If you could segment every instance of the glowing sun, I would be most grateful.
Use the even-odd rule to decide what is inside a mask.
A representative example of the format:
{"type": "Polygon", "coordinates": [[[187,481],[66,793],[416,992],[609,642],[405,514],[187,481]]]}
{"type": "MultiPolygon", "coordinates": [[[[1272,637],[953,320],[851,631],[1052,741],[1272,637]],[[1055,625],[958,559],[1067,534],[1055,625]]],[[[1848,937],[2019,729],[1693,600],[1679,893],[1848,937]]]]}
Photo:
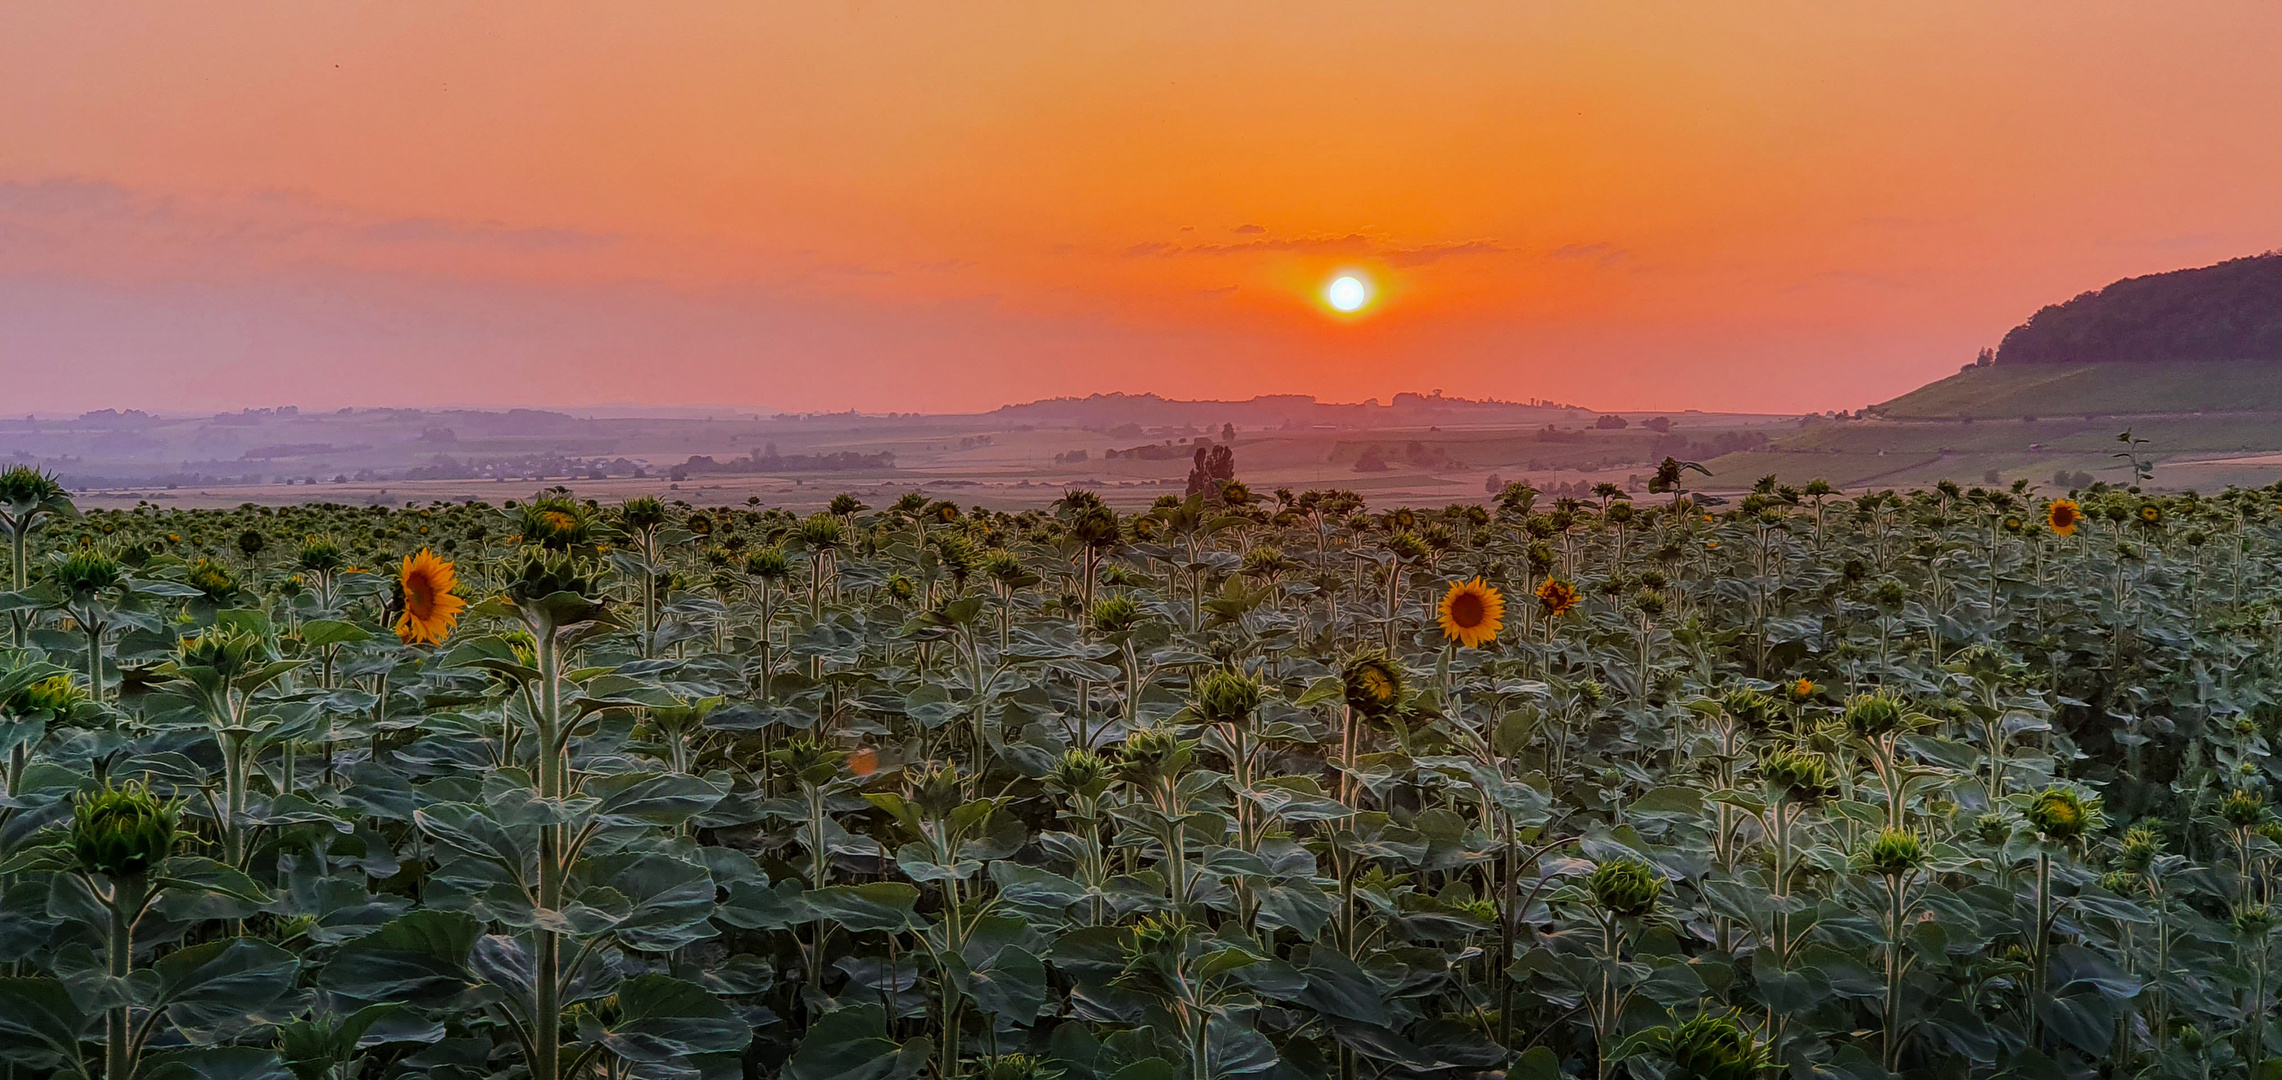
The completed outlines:
{"type": "Polygon", "coordinates": [[[1340,313],[1355,313],[1364,308],[1372,298],[1371,288],[1360,276],[1353,274],[1342,274],[1328,283],[1323,290],[1324,302],[1340,313]]]}

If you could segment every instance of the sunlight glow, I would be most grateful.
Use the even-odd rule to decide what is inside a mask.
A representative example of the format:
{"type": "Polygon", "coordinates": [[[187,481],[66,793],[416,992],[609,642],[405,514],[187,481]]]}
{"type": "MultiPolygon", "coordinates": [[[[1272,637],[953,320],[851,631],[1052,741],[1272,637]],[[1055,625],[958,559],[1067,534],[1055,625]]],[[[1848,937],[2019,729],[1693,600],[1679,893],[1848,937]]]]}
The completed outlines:
{"type": "Polygon", "coordinates": [[[1361,310],[1372,299],[1369,285],[1355,274],[1344,274],[1334,279],[1324,288],[1324,301],[1335,310],[1344,313],[1353,313],[1361,310]]]}

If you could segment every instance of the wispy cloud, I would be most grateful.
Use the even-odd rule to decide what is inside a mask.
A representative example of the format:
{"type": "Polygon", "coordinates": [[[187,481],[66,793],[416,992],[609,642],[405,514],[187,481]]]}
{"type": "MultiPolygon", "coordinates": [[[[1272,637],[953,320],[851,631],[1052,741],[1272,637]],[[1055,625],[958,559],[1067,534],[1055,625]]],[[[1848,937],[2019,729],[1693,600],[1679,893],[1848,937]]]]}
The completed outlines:
{"type": "Polygon", "coordinates": [[[616,244],[620,238],[614,235],[578,229],[510,227],[498,222],[468,222],[432,217],[408,217],[376,222],[357,229],[357,236],[366,242],[384,244],[471,244],[531,252],[602,249],[616,244]]]}
{"type": "Polygon", "coordinates": [[[1612,266],[1628,258],[1630,254],[1626,249],[1608,242],[1570,243],[1550,252],[1551,258],[1574,261],[1590,261],[1604,267],[1612,266]]]}
{"type": "MultiPolygon", "coordinates": [[[[1376,257],[1398,267],[1422,266],[1452,256],[1494,254],[1509,251],[1505,244],[1489,239],[1430,243],[1412,246],[1392,246],[1368,234],[1356,232],[1333,236],[1277,237],[1261,235],[1256,239],[1235,242],[1186,245],[1161,241],[1136,243],[1120,251],[1125,257],[1222,256],[1278,252],[1304,252],[1376,257]]],[[[1231,230],[1240,234],[1265,234],[1265,228],[1247,224],[1231,230]]]]}

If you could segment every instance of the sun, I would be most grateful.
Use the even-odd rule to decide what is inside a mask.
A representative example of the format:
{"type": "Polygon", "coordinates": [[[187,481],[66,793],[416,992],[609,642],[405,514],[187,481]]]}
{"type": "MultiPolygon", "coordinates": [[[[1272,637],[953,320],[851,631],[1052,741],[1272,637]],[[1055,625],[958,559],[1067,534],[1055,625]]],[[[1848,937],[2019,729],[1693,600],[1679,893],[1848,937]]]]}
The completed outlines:
{"type": "Polygon", "coordinates": [[[1369,304],[1373,297],[1372,287],[1361,275],[1353,273],[1344,273],[1331,280],[1323,289],[1323,298],[1326,304],[1336,311],[1348,314],[1357,313],[1369,304]]]}

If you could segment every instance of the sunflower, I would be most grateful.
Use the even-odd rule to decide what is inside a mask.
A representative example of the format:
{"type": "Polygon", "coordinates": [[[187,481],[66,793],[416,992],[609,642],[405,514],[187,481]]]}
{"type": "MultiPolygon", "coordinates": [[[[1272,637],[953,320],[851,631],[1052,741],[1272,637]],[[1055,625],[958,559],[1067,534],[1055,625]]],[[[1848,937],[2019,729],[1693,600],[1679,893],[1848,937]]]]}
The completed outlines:
{"type": "Polygon", "coordinates": [[[424,547],[418,554],[404,558],[398,580],[402,596],[403,611],[394,628],[399,639],[407,644],[439,644],[451,631],[467,602],[455,594],[456,576],[453,563],[437,557],[424,547]]]}
{"type": "Polygon", "coordinates": [[[1494,640],[1501,628],[1505,604],[1501,593],[1478,576],[1470,581],[1453,582],[1438,608],[1438,621],[1447,639],[1469,648],[1480,647],[1494,640]]]}
{"type": "Polygon", "coordinates": [[[1534,590],[1542,611],[1549,616],[1556,617],[1564,615],[1576,606],[1580,598],[1578,591],[1568,583],[1556,577],[1549,577],[1534,590]]]}
{"type": "Polygon", "coordinates": [[[2046,513],[2046,523],[2056,535],[2069,536],[2075,533],[2082,519],[2082,513],[2079,504],[2072,499],[2060,498],[2049,502],[2046,513]]]}
{"type": "Polygon", "coordinates": [[[2142,503],[2138,508],[2137,515],[2142,524],[2150,527],[2160,525],[2162,521],[2163,511],[2159,504],[2151,501],[2142,503]]]}
{"type": "Polygon", "coordinates": [[[1398,664],[1382,652],[1367,651],[1350,658],[1341,673],[1346,702],[1357,711],[1368,716],[1384,716],[1396,710],[1400,705],[1403,693],[1403,673],[1398,664]]]}

